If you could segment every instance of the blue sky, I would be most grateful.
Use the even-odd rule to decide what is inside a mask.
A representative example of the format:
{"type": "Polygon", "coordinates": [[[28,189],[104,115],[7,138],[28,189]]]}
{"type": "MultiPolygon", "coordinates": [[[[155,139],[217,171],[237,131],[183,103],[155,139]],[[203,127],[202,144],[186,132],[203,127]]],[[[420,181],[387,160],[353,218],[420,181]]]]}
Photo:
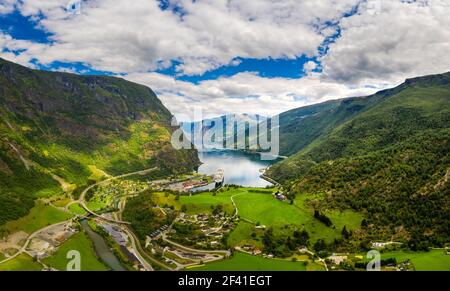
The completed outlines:
{"type": "MultiPolygon", "coordinates": [[[[264,59],[236,57],[233,61],[236,64],[225,65],[199,75],[184,75],[176,71],[176,67],[180,62],[172,59],[173,65],[168,68],[161,69],[153,71],[163,74],[172,76],[178,80],[196,83],[206,80],[216,79],[220,77],[229,77],[241,72],[254,72],[263,77],[272,78],[278,77],[285,78],[303,78],[306,74],[303,68],[304,64],[311,61],[317,63],[318,67],[313,71],[320,72],[320,61],[315,57],[309,57],[302,55],[295,58],[264,58],[264,59]]],[[[23,16],[17,9],[8,14],[0,15],[0,30],[7,33],[15,39],[22,40],[27,40],[39,43],[48,44],[52,43],[52,34],[39,27],[38,22],[34,20],[32,16],[23,16]]],[[[36,59],[31,62],[36,65],[39,69],[50,70],[60,70],[69,69],[81,74],[89,74],[112,75],[112,72],[98,70],[88,65],[81,62],[66,62],[56,61],[46,65],[41,64],[36,59]]],[[[339,35],[338,34],[326,39],[320,49],[322,53],[326,52],[327,46],[330,42],[334,41],[339,35]]],[[[161,9],[165,10],[169,9],[168,0],[161,0],[161,9]]],[[[176,8],[170,8],[176,13],[182,13],[176,8]]],[[[354,9],[348,11],[354,13],[354,9]]],[[[328,25],[336,25],[331,23],[328,25]]]]}
{"type": "MultiPolygon", "coordinates": [[[[176,71],[176,66],[180,64],[179,60],[174,59],[171,66],[167,68],[152,70],[155,72],[171,76],[178,80],[190,82],[197,84],[204,80],[212,80],[221,77],[229,77],[237,74],[241,72],[253,72],[262,77],[273,78],[302,78],[307,74],[302,67],[308,62],[315,62],[318,66],[312,71],[320,73],[320,62],[316,56],[307,56],[303,54],[293,58],[293,57],[244,58],[237,56],[233,59],[232,64],[224,65],[201,74],[191,75],[186,75],[176,71]]],[[[8,34],[15,39],[20,40],[27,40],[38,43],[49,44],[53,43],[52,38],[53,34],[42,27],[40,27],[38,19],[45,19],[45,16],[41,14],[30,16],[24,16],[17,8],[9,13],[0,15],[0,30],[8,34]]],[[[99,74],[110,75],[114,74],[113,72],[96,69],[89,65],[82,62],[69,62],[57,61],[47,64],[42,64],[34,58],[31,62],[39,69],[50,70],[62,70],[69,69],[77,73],[84,74],[99,74]]],[[[325,26],[336,27],[336,33],[326,38],[318,49],[321,54],[325,54],[328,49],[328,45],[333,42],[340,36],[339,32],[338,23],[330,21],[325,23],[325,26]]],[[[171,11],[175,14],[183,16],[185,13],[182,7],[172,3],[168,0],[158,0],[160,9],[164,11],[171,11]]],[[[347,11],[343,11],[342,16],[348,17],[356,13],[358,5],[354,5],[347,11]]],[[[69,12],[77,7],[79,1],[73,1],[72,5],[64,8],[69,12]]],[[[122,72],[114,72],[120,75],[122,72]]]]}
{"type": "Polygon", "coordinates": [[[448,14],[450,10],[447,1],[359,0],[246,1],[232,0],[136,0],[132,2],[121,0],[3,0],[0,4],[0,57],[34,68],[86,74],[114,75],[147,85],[154,89],[166,106],[178,116],[199,108],[211,114],[244,113],[274,114],[297,107],[332,99],[366,95],[402,82],[405,78],[450,70],[450,61],[447,54],[450,38],[448,14]]]}

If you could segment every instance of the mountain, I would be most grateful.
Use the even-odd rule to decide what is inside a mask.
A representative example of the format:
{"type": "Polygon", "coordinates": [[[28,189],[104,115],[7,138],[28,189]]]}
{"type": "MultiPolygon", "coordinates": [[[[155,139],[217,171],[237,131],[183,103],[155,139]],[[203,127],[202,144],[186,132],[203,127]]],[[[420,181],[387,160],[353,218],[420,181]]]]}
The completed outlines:
{"type": "Polygon", "coordinates": [[[293,130],[280,129],[282,144],[294,144],[298,140],[298,152],[287,159],[273,166],[267,171],[267,175],[283,184],[291,197],[309,195],[315,198],[310,201],[317,209],[353,209],[363,213],[366,217],[361,233],[354,235],[362,239],[402,240],[409,243],[412,248],[424,248],[431,245],[441,246],[450,240],[450,73],[409,79],[398,87],[363,98],[353,98],[316,105],[312,107],[318,109],[313,115],[305,114],[310,108],[298,109],[284,114],[284,118],[294,122],[280,125],[293,130]]]}
{"type": "Polygon", "coordinates": [[[239,145],[243,147],[243,144],[236,143],[237,139],[237,136],[246,136],[246,143],[245,148],[248,148],[248,136],[250,128],[255,129],[255,131],[259,121],[264,119],[262,116],[245,114],[230,114],[214,118],[206,119],[200,121],[188,122],[180,122],[181,127],[188,139],[194,144],[197,149],[208,148],[214,148],[218,149],[226,147],[225,146],[234,148],[239,145]]]}
{"type": "Polygon", "coordinates": [[[150,88],[118,78],[105,76],[81,76],[65,73],[40,71],[34,70],[0,59],[0,225],[7,221],[25,215],[32,206],[36,197],[47,196],[62,192],[61,187],[68,189],[88,183],[90,176],[101,170],[113,175],[158,166],[160,175],[191,171],[199,164],[196,151],[185,150],[177,151],[172,148],[170,141],[172,132],[177,129],[171,126],[172,115],[164,106],[150,88]]]}

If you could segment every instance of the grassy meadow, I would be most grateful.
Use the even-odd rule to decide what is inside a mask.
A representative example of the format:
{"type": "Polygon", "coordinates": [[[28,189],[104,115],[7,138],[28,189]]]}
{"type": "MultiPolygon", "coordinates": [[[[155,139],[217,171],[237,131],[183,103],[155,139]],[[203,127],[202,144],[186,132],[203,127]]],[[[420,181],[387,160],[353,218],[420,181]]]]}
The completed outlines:
{"type": "Polygon", "coordinates": [[[0,264],[0,271],[41,271],[44,267],[39,263],[33,260],[33,258],[28,255],[23,253],[12,259],[2,264],[0,264]]]}
{"type": "Polygon", "coordinates": [[[94,251],[92,243],[83,231],[75,234],[60,246],[58,250],[51,256],[43,260],[43,263],[58,270],[62,271],[66,270],[68,260],[66,256],[69,251],[74,250],[80,252],[81,258],[81,271],[104,271],[109,270],[98,258],[94,251]]]}
{"type": "Polygon", "coordinates": [[[293,262],[288,260],[274,259],[267,259],[259,256],[255,256],[243,253],[236,253],[230,258],[219,262],[208,264],[202,266],[189,268],[189,270],[198,271],[306,271],[307,265],[305,262],[293,262]]]}
{"type": "Polygon", "coordinates": [[[1,229],[9,233],[13,233],[19,231],[23,231],[29,234],[33,233],[35,231],[50,225],[67,220],[72,217],[72,215],[49,205],[45,205],[42,201],[38,201],[35,206],[31,209],[30,213],[26,216],[14,221],[11,221],[2,226],[1,225],[1,229]]]}

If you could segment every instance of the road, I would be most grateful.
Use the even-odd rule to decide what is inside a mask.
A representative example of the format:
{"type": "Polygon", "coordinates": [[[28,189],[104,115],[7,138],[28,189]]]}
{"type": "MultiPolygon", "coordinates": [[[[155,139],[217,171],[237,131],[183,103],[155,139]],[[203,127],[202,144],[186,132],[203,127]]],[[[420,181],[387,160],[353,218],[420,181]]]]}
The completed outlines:
{"type": "Polygon", "coordinates": [[[73,218],[70,219],[62,222],[61,222],[51,225],[45,227],[36,231],[29,236],[28,237],[20,250],[10,257],[0,262],[0,264],[1,264],[13,259],[21,254],[21,253],[26,252],[26,249],[33,238],[34,238],[40,233],[50,229],[57,226],[63,225],[70,222],[73,218]]]}
{"type": "Polygon", "coordinates": [[[134,235],[134,233],[125,226],[122,228],[131,240],[132,248],[134,250],[134,254],[147,271],[154,271],[153,267],[147,261],[141,254],[141,253],[145,253],[143,249],[141,248],[140,243],[134,235]]]}
{"type": "MultiPolygon", "coordinates": [[[[128,222],[106,218],[99,215],[92,211],[85,205],[84,198],[87,192],[94,187],[108,182],[117,179],[124,178],[135,175],[144,175],[158,168],[152,168],[150,169],[142,170],[117,176],[107,179],[92,185],[86,188],[81,194],[79,200],[68,204],[66,207],[72,204],[77,203],[81,205],[88,213],[103,220],[111,223],[115,223],[121,225],[128,225],[128,222]]],[[[56,223],[37,230],[30,235],[26,240],[24,244],[20,250],[10,257],[0,261],[0,264],[4,263],[15,258],[26,251],[27,248],[32,239],[36,237],[38,234],[54,227],[59,226],[65,224],[69,222],[75,218],[71,218],[71,219],[61,222],[56,223]]],[[[133,233],[127,228],[129,234],[132,242],[133,249],[135,249],[136,253],[143,252],[139,242],[133,233]]],[[[146,269],[153,270],[150,264],[149,265],[145,259],[142,263],[147,263],[143,264],[146,269]]],[[[138,255],[138,259],[143,259],[140,253],[138,255]]]]}
{"type": "Polygon", "coordinates": [[[156,167],[154,168],[148,169],[125,174],[113,177],[107,179],[92,185],[83,190],[78,201],[79,204],[90,214],[100,219],[110,223],[117,224],[124,230],[131,240],[132,248],[134,251],[134,253],[145,269],[149,271],[153,271],[153,268],[142,255],[143,254],[145,255],[145,252],[142,248],[138,239],[134,234],[126,225],[130,225],[130,223],[122,220],[106,218],[90,210],[85,203],[85,196],[87,192],[96,186],[102,185],[114,180],[136,175],[144,175],[157,169],[156,167]]]}
{"type": "Polygon", "coordinates": [[[113,177],[107,179],[92,185],[83,190],[78,200],[78,204],[82,207],[90,214],[98,218],[108,222],[119,224],[130,224],[129,222],[112,219],[104,217],[96,213],[88,208],[85,202],[85,197],[88,191],[97,186],[105,184],[111,181],[135,175],[144,175],[148,173],[157,169],[158,168],[152,168],[146,170],[138,171],[121,175],[113,177]]]}
{"type": "Polygon", "coordinates": [[[163,240],[181,249],[191,252],[196,253],[215,254],[223,254],[226,256],[224,257],[229,257],[231,254],[232,253],[228,250],[201,250],[195,249],[181,245],[168,239],[167,238],[165,234],[163,234],[162,237],[163,240]]]}
{"type": "MultiPolygon", "coordinates": [[[[325,267],[326,271],[329,271],[328,267],[324,259],[317,256],[319,262],[323,263],[324,267],[325,267]]],[[[314,257],[316,255],[315,253],[311,251],[306,248],[304,248],[303,251],[309,254],[314,257]]]]}
{"type": "MultiPolygon", "coordinates": [[[[140,254],[140,255],[144,254],[145,257],[150,260],[154,263],[158,265],[164,269],[171,270],[170,268],[157,260],[146,254],[144,250],[143,250],[139,240],[133,232],[125,225],[121,226],[132,239],[132,243],[136,249],[140,254]]],[[[141,258],[143,258],[142,255],[141,258]]]]}

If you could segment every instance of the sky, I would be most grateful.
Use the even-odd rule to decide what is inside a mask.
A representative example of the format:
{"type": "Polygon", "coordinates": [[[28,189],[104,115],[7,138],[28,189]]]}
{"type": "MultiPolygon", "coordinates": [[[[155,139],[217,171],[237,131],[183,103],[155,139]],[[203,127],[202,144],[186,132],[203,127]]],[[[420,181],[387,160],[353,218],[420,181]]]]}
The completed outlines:
{"type": "Polygon", "coordinates": [[[450,71],[450,0],[174,0],[0,0],[0,57],[32,68],[75,73],[118,76],[151,87],[167,107],[181,120],[194,119],[194,111],[202,111],[205,117],[234,113],[273,115],[295,108],[332,99],[369,95],[379,90],[398,85],[407,78],[450,71]]]}

